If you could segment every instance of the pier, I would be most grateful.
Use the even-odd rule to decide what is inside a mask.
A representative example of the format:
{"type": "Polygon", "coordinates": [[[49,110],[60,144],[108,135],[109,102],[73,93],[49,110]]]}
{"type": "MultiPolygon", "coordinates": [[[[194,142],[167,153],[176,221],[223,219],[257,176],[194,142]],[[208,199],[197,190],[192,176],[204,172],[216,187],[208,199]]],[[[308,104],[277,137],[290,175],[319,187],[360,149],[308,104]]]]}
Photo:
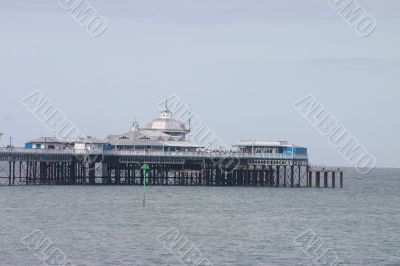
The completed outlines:
{"type": "Polygon", "coordinates": [[[323,176],[323,187],[325,188],[330,187],[335,188],[336,186],[336,177],[340,178],[339,179],[339,187],[343,189],[343,175],[344,171],[340,168],[336,168],[314,167],[309,167],[308,177],[307,182],[307,186],[309,187],[313,187],[313,177],[314,175],[315,183],[315,187],[319,188],[322,187],[321,183],[321,179],[323,176]]]}
{"type": "MultiPolygon", "coordinates": [[[[213,149],[203,143],[213,143],[215,138],[206,139],[209,135],[200,130],[191,128],[190,118],[187,123],[174,119],[166,100],[164,109],[160,111],[160,116],[142,127],[134,120],[129,131],[116,134],[110,134],[104,139],[78,136],[68,134],[62,137],[41,137],[25,142],[25,148],[13,148],[10,143],[9,148],[0,148],[0,185],[143,185],[144,178],[143,165],[147,164],[149,168],[146,176],[148,185],[195,186],[238,186],[271,187],[321,187],[321,173],[324,178],[323,187],[336,187],[336,175],[340,178],[339,187],[343,187],[343,173],[341,169],[316,168],[309,165],[308,148],[291,144],[286,141],[269,141],[243,140],[229,150],[213,149]],[[192,142],[192,139],[200,140],[200,144],[192,142]],[[330,174],[332,182],[327,182],[330,174]]],[[[66,132],[77,132],[71,129],[66,132]]]]}
{"type": "Polygon", "coordinates": [[[150,167],[147,178],[149,187],[153,185],[176,186],[233,186],[266,187],[306,187],[343,188],[343,171],[339,168],[316,168],[309,165],[307,156],[300,155],[243,153],[235,152],[203,152],[130,151],[116,151],[112,150],[99,152],[43,149],[9,148],[0,148],[0,184],[12,186],[19,185],[143,185],[144,176],[141,167],[145,163],[150,167]],[[340,179],[337,187],[336,177],[340,179]]]}

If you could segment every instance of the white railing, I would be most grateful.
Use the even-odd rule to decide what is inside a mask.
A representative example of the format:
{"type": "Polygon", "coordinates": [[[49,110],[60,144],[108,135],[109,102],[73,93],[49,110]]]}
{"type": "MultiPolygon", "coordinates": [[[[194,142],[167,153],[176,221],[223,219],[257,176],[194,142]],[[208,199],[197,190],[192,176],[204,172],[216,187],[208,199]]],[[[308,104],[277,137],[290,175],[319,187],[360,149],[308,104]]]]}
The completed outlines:
{"type": "Polygon", "coordinates": [[[265,154],[260,153],[254,154],[249,153],[229,152],[207,152],[203,151],[191,152],[184,152],[180,151],[178,152],[164,151],[166,152],[160,151],[104,151],[103,154],[108,155],[116,155],[135,156],[133,155],[142,156],[166,156],[189,157],[240,157],[245,158],[268,159],[306,159],[309,157],[306,155],[297,155],[279,154],[263,153],[265,154]]]}
{"type": "Polygon", "coordinates": [[[0,148],[0,152],[7,153],[17,153],[36,154],[88,154],[91,153],[87,150],[78,150],[50,149],[41,149],[21,148],[12,148],[6,147],[8,148],[0,148]]]}
{"type": "Polygon", "coordinates": [[[214,151],[210,152],[204,151],[189,152],[181,151],[123,151],[109,150],[105,151],[91,150],[68,150],[46,149],[15,148],[0,148],[0,152],[7,153],[41,154],[50,154],[81,155],[98,154],[120,156],[139,156],[162,157],[180,157],[211,158],[220,157],[218,158],[229,157],[259,159],[306,159],[309,157],[306,155],[302,155],[262,153],[246,153],[234,152],[214,151]]]}

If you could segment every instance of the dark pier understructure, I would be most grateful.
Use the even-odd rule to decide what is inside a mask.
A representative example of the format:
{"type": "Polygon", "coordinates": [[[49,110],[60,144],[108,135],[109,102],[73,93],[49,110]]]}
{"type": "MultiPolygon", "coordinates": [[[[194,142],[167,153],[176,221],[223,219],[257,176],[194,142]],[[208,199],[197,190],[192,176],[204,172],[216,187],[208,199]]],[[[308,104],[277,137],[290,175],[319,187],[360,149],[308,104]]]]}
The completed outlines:
{"type": "Polygon", "coordinates": [[[307,158],[300,159],[288,156],[270,156],[229,152],[167,152],[139,151],[135,152],[119,151],[104,151],[97,153],[40,149],[1,148],[0,153],[0,185],[16,185],[143,185],[144,177],[143,165],[147,164],[150,168],[147,174],[147,185],[184,186],[241,186],[264,187],[343,187],[343,170],[336,168],[318,168],[310,166],[307,158]]]}

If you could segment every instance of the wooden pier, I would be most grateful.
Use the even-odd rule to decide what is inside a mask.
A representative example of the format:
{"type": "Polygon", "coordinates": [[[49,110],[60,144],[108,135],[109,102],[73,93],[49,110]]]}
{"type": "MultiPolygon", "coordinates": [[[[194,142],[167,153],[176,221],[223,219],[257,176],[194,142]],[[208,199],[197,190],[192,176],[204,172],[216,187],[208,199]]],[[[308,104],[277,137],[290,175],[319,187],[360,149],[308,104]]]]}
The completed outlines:
{"type": "Polygon", "coordinates": [[[321,187],[321,180],[323,176],[323,187],[336,187],[336,177],[339,177],[339,187],[343,188],[343,171],[338,168],[314,168],[310,166],[306,157],[296,157],[292,156],[219,152],[210,153],[206,152],[184,152],[180,153],[162,152],[143,152],[105,151],[98,153],[68,151],[21,149],[0,149],[0,185],[16,185],[143,185],[144,176],[141,167],[145,163],[150,167],[147,178],[148,185],[195,186],[232,186],[277,187],[321,187]]]}

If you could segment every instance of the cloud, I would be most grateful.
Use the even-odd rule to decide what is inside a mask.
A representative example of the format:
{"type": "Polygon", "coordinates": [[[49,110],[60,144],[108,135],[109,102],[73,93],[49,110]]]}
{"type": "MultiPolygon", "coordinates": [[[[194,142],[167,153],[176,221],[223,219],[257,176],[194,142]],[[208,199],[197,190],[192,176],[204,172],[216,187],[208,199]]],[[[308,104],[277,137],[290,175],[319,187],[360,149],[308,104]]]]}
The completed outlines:
{"type": "Polygon", "coordinates": [[[325,58],[310,60],[306,60],[307,63],[316,65],[321,66],[330,66],[356,70],[396,70],[400,69],[400,60],[394,60],[378,58],[373,58],[362,57],[358,58],[345,58],[341,59],[329,58],[325,58]]]}

